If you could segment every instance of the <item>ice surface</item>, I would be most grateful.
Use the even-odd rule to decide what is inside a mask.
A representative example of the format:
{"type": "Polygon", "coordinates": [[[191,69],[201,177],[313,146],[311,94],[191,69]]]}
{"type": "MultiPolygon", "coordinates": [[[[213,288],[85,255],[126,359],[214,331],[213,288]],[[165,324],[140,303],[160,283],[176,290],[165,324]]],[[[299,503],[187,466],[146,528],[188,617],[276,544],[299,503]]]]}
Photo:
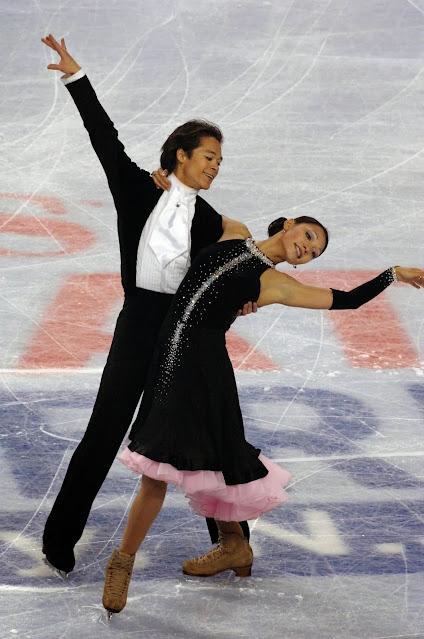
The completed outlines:
{"type": "Polygon", "coordinates": [[[294,474],[290,502],[251,525],[255,560],[252,578],[238,581],[229,572],[208,580],[192,581],[181,576],[181,561],[209,549],[204,523],[193,515],[181,496],[172,491],[138,557],[127,608],[107,627],[101,604],[103,573],[110,551],[118,544],[138,481],[116,463],[98,496],[78,551],[77,567],[65,585],[52,577],[41,561],[40,534],[73,450],[86,427],[121,297],[115,215],[107,185],[74,106],[55,73],[45,69],[54,56],[39,41],[47,33],[66,37],[69,50],[86,70],[133,160],[150,171],[157,167],[161,143],[176,125],[198,115],[220,123],[225,135],[224,160],[218,181],[205,198],[223,214],[246,222],[256,239],[264,237],[267,224],[278,216],[313,215],[330,228],[331,242],[321,260],[290,273],[345,288],[393,264],[423,265],[424,171],[423,68],[424,0],[374,2],[337,0],[200,1],[174,0],[63,2],[17,0],[1,4],[0,131],[0,403],[2,411],[0,462],[0,546],[1,638],[42,639],[101,637],[197,638],[374,639],[424,637],[423,594],[423,477],[424,370],[423,293],[396,285],[365,309],[342,315],[273,307],[236,321],[229,343],[236,367],[248,439],[294,474]]]}

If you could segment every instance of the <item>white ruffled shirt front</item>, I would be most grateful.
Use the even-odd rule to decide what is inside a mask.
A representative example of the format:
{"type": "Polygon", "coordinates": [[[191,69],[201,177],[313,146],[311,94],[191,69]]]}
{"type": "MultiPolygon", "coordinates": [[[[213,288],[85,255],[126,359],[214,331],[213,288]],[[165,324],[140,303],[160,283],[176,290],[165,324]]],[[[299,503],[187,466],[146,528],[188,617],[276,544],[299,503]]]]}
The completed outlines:
{"type": "Polygon", "coordinates": [[[190,266],[191,237],[190,232],[195,210],[195,202],[198,191],[181,183],[173,173],[168,178],[171,183],[171,191],[164,191],[146,223],[141,236],[137,256],[136,283],[138,287],[165,293],[175,293],[190,266]]]}

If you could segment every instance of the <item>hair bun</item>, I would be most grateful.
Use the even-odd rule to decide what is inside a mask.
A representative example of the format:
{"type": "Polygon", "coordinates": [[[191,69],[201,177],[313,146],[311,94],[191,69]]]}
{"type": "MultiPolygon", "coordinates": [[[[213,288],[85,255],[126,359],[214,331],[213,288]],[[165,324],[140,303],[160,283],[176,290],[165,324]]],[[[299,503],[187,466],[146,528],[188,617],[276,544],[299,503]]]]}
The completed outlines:
{"type": "Polygon", "coordinates": [[[274,235],[283,230],[284,224],[286,222],[287,218],[283,217],[280,217],[275,220],[269,224],[268,229],[268,236],[270,237],[274,235]]]}

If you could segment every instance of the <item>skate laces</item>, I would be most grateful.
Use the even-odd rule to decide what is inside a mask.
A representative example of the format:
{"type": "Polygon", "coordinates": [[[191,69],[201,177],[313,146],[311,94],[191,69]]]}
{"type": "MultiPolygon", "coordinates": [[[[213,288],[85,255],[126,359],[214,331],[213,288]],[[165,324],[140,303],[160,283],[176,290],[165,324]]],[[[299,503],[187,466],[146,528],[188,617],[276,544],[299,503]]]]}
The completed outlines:
{"type": "Polygon", "coordinates": [[[125,595],[130,581],[134,560],[134,556],[123,556],[118,553],[116,553],[111,564],[107,569],[106,580],[106,587],[109,594],[114,597],[121,597],[125,595]]]}
{"type": "Polygon", "coordinates": [[[219,536],[218,545],[207,553],[196,559],[200,563],[205,563],[218,558],[227,552],[227,540],[223,537],[219,536]]]}

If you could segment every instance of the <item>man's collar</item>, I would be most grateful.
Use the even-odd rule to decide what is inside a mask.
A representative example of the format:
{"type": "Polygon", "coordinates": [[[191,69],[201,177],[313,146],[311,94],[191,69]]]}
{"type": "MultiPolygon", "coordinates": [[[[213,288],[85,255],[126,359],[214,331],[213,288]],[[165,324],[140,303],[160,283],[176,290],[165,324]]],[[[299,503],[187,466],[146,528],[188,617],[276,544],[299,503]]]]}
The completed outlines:
{"type": "Polygon", "coordinates": [[[169,181],[170,181],[173,188],[177,188],[184,193],[197,195],[199,191],[199,190],[185,185],[176,177],[174,173],[171,173],[168,177],[169,181]]]}

